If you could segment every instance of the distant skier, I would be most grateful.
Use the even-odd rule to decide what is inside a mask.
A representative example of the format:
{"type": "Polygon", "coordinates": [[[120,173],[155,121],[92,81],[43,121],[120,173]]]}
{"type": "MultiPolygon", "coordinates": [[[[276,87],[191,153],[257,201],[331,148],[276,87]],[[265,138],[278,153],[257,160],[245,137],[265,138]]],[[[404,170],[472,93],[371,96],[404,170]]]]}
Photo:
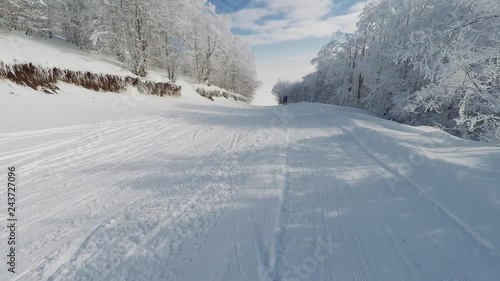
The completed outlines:
{"type": "Polygon", "coordinates": [[[283,100],[283,104],[286,105],[287,105],[288,97],[286,96],[284,96],[283,100]]]}

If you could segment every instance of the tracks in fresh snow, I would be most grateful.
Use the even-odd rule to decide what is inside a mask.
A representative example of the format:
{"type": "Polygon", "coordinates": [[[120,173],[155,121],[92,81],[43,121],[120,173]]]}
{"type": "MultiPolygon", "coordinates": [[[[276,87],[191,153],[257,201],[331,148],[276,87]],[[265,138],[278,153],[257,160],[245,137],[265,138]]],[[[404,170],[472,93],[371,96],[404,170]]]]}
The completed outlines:
{"type": "MultiPolygon", "coordinates": [[[[245,281],[318,280],[360,281],[379,280],[475,280],[496,281],[500,273],[500,259],[492,242],[479,239],[469,227],[425,193],[417,183],[402,175],[373,154],[368,140],[360,141],[350,130],[352,125],[343,112],[329,112],[309,106],[297,106],[268,108],[201,107],[162,112],[139,118],[62,128],[0,134],[0,164],[18,164],[21,187],[19,194],[20,272],[11,280],[240,280],[245,281]],[[394,179],[403,184],[393,186],[394,179]]],[[[5,207],[0,205],[0,220],[5,220],[5,207]]]]}
{"type": "Polygon", "coordinates": [[[500,268],[500,258],[472,235],[470,230],[459,224],[447,213],[435,208],[434,203],[421,193],[422,189],[385,165],[374,156],[342,126],[342,117],[332,122],[322,113],[298,118],[290,156],[280,230],[280,245],[278,249],[281,259],[276,268],[276,280],[472,280],[495,280],[500,268]],[[395,188],[391,184],[394,177],[405,184],[403,188],[395,188]],[[328,256],[320,256],[321,251],[328,256]]]}

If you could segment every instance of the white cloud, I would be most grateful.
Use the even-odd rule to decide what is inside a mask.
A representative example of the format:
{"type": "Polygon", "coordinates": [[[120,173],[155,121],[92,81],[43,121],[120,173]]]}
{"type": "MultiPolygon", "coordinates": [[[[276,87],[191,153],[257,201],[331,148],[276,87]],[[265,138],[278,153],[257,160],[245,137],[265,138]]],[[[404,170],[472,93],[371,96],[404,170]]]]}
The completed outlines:
{"type": "Polygon", "coordinates": [[[367,1],[365,2],[360,2],[350,7],[348,11],[350,13],[361,13],[366,5],[371,1],[367,1]]]}
{"type": "Polygon", "coordinates": [[[265,16],[271,15],[273,13],[270,10],[261,8],[257,8],[253,9],[244,9],[232,14],[231,15],[233,21],[232,26],[236,28],[240,28],[244,29],[255,26],[255,21],[265,16]]]}
{"type": "Polygon", "coordinates": [[[369,2],[364,2],[358,3],[349,8],[348,14],[337,16],[328,16],[335,7],[332,0],[311,0],[307,1],[301,0],[257,0],[257,3],[265,3],[266,8],[245,9],[232,14],[233,22],[234,27],[250,31],[254,34],[242,36],[249,44],[258,45],[315,37],[316,38],[327,37],[337,31],[352,32],[355,30],[357,19],[363,8],[369,2]],[[280,20],[264,20],[268,16],[279,16],[280,20]]]}
{"type": "Polygon", "coordinates": [[[317,17],[322,17],[328,15],[332,9],[334,5],[332,0],[311,0],[307,1],[301,0],[289,0],[285,1],[281,0],[268,0],[259,2],[266,2],[268,9],[273,11],[278,12],[284,13],[291,22],[311,18],[312,16],[317,17]]]}

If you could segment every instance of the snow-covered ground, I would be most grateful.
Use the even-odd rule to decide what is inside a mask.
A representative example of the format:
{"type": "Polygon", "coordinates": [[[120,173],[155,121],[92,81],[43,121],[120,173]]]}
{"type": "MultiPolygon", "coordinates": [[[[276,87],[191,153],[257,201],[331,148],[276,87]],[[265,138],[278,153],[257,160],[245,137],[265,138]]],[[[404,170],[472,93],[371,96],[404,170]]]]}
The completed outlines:
{"type": "Polygon", "coordinates": [[[48,68],[55,67],[77,71],[89,71],[98,74],[108,74],[128,76],[134,76],[131,72],[127,71],[119,62],[101,57],[91,55],[79,49],[75,46],[61,39],[35,38],[24,35],[20,32],[12,33],[7,33],[0,28],[0,61],[8,65],[19,63],[29,63],[48,68]]]}
{"type": "MultiPolygon", "coordinates": [[[[467,280],[498,281],[500,274],[500,147],[458,139],[431,128],[414,128],[375,118],[362,111],[317,104],[296,104],[288,106],[256,107],[228,101],[212,102],[197,95],[188,82],[183,81],[183,98],[144,97],[130,91],[121,95],[93,92],[61,83],[62,94],[46,95],[0,80],[0,165],[5,170],[1,178],[6,182],[6,167],[15,165],[18,171],[17,212],[19,218],[17,232],[18,246],[16,274],[7,272],[5,262],[0,271],[0,280],[149,280],[241,280],[256,281],[301,280],[460,281],[467,280]]],[[[6,189],[1,189],[0,222],[7,220],[6,189]]],[[[0,231],[1,240],[5,242],[8,234],[6,229],[0,231]]],[[[5,259],[7,243],[2,243],[1,254],[5,259]]]]}

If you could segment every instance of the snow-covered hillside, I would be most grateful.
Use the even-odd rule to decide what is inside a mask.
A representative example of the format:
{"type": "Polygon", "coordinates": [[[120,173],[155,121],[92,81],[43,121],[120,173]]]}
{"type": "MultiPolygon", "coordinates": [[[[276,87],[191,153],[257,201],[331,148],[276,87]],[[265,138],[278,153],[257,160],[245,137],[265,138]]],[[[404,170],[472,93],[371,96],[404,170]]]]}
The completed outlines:
{"type": "MultiPolygon", "coordinates": [[[[32,83],[32,79],[44,82],[43,76],[61,76],[65,78],[69,76],[81,76],[73,80],[88,78],[86,75],[97,75],[97,78],[90,79],[94,87],[86,88],[109,88],[110,80],[138,79],[147,83],[169,83],[166,85],[173,85],[166,74],[161,70],[149,70],[147,78],[140,78],[123,68],[124,66],[118,61],[90,54],[79,49],[75,46],[60,39],[50,39],[42,37],[31,37],[15,32],[7,33],[0,29],[0,78],[2,78],[2,71],[16,77],[15,73],[12,69],[15,65],[20,68],[19,73],[27,77],[18,79],[36,90],[36,83],[32,83]],[[34,65],[33,73],[24,73],[22,66],[28,66],[34,65]],[[52,69],[56,69],[59,73],[55,75],[52,69]],[[111,79],[105,75],[112,75],[111,79]],[[72,72],[66,74],[62,71],[72,72]]],[[[221,103],[227,103],[227,100],[243,102],[248,102],[246,97],[217,87],[200,84],[193,79],[183,77],[178,79],[175,83],[182,87],[180,94],[191,100],[200,100],[201,90],[205,93],[204,98],[221,103]]],[[[113,86],[125,88],[130,93],[138,90],[138,86],[131,87],[130,82],[123,81],[113,82],[120,84],[113,86]]],[[[59,81],[55,88],[62,88],[62,91],[70,85],[59,81]]],[[[161,95],[146,89],[151,95],[161,95]]],[[[61,92],[51,90],[47,92],[61,92]]],[[[80,85],[86,85],[83,81],[80,85]]],[[[61,79],[55,78],[56,82],[61,79]]],[[[37,89],[42,90],[43,86],[37,89]]]]}
{"type": "Polygon", "coordinates": [[[48,68],[54,67],[79,71],[88,71],[99,74],[109,74],[127,76],[133,76],[132,73],[124,69],[124,66],[116,61],[100,57],[92,56],[71,44],[59,39],[35,38],[23,35],[19,33],[10,33],[0,30],[0,61],[7,65],[12,65],[18,63],[29,63],[48,68]]]}

